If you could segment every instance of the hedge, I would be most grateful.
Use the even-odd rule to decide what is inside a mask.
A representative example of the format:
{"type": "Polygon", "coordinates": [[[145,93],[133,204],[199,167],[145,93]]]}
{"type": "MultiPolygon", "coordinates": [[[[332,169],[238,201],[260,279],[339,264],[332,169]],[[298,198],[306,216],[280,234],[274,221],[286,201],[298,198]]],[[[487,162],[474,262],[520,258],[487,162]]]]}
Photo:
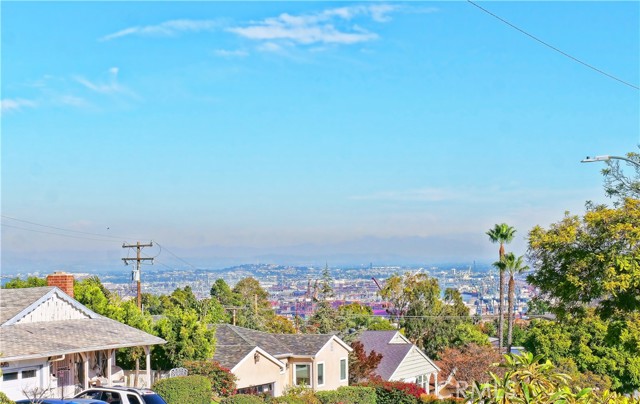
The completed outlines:
{"type": "Polygon", "coordinates": [[[316,397],[320,400],[322,404],[376,404],[376,391],[374,387],[354,386],[340,386],[337,390],[329,391],[322,391],[316,392],[316,397]]]}
{"type": "Polygon", "coordinates": [[[254,395],[244,394],[238,394],[232,396],[226,397],[221,400],[220,404],[262,404],[266,402],[260,397],[254,395]]]}
{"type": "Polygon", "coordinates": [[[158,380],[153,386],[152,389],[162,396],[168,404],[211,404],[211,382],[205,377],[197,375],[191,376],[184,376],[158,380]]]}

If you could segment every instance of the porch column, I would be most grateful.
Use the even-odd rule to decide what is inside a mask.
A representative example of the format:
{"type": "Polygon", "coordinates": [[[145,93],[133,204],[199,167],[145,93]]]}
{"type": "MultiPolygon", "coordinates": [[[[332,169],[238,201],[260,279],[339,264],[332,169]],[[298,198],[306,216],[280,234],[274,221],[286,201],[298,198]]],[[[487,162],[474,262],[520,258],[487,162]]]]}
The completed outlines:
{"type": "Polygon", "coordinates": [[[151,378],[151,372],[150,351],[150,346],[143,346],[144,351],[146,356],[146,362],[145,367],[146,365],[146,370],[147,384],[148,382],[147,388],[151,388],[152,384],[153,384],[151,378]]]}
{"type": "Polygon", "coordinates": [[[434,375],[435,379],[434,388],[435,389],[434,393],[436,396],[436,397],[440,398],[440,396],[438,384],[438,375],[437,371],[434,375]]]}
{"type": "Polygon", "coordinates": [[[426,393],[429,394],[430,392],[430,386],[431,378],[431,374],[428,374],[422,377],[424,377],[426,376],[426,381],[424,381],[426,393]]]}
{"type": "Polygon", "coordinates": [[[80,353],[80,355],[83,361],[83,372],[84,376],[83,385],[83,389],[85,390],[89,388],[89,354],[85,352],[86,353],[80,353]]]}
{"type": "Polygon", "coordinates": [[[107,377],[108,381],[107,382],[107,386],[112,386],[112,368],[114,365],[113,355],[114,351],[113,349],[108,349],[107,352],[107,377]]]}

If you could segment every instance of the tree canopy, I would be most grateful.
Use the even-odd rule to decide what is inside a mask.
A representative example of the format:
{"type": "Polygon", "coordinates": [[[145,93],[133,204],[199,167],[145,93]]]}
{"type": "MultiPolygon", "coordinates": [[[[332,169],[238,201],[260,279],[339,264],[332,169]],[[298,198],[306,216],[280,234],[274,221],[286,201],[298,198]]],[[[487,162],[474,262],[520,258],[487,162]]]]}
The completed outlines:
{"type": "Polygon", "coordinates": [[[560,222],[552,224],[548,230],[536,225],[529,234],[529,248],[527,256],[536,271],[528,277],[528,282],[539,288],[543,297],[559,315],[569,312],[579,312],[584,310],[586,306],[595,306],[603,316],[617,315],[640,310],[640,201],[627,198],[619,208],[611,208],[601,205],[588,205],[586,214],[582,217],[566,215],[560,222]]]}
{"type": "Polygon", "coordinates": [[[469,311],[463,302],[459,291],[452,289],[445,290],[443,300],[440,296],[440,288],[437,280],[422,273],[408,273],[402,276],[395,275],[386,280],[385,284],[380,293],[391,305],[390,311],[395,317],[409,339],[425,351],[427,355],[433,358],[438,358],[442,350],[447,347],[468,342],[465,338],[465,334],[474,335],[472,339],[482,338],[487,339],[478,331],[476,335],[467,327],[459,325],[467,323],[473,328],[469,311]]]}
{"type": "Polygon", "coordinates": [[[615,199],[614,205],[617,205],[626,198],[640,199],[640,153],[630,152],[625,157],[631,161],[623,165],[631,166],[633,171],[633,175],[626,174],[621,165],[620,161],[615,159],[607,161],[607,167],[603,170],[605,191],[608,196],[615,199]]]}

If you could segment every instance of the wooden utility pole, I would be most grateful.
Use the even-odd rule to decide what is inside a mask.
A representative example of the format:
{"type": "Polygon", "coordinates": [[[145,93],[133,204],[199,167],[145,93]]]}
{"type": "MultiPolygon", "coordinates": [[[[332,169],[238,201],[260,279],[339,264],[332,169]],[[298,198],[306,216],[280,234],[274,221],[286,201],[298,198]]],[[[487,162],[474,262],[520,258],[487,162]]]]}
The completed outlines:
{"type": "Polygon", "coordinates": [[[139,309],[142,310],[141,287],[141,282],[140,269],[142,261],[153,261],[153,258],[146,258],[141,257],[141,252],[142,248],[147,247],[153,247],[153,243],[151,242],[148,244],[141,244],[138,240],[137,244],[129,245],[123,243],[123,248],[136,248],[136,258],[121,258],[127,266],[129,261],[136,261],[136,268],[133,273],[133,279],[137,281],[137,304],[139,309]]]}
{"type": "Polygon", "coordinates": [[[224,306],[223,308],[226,310],[232,310],[233,319],[232,321],[232,325],[236,326],[236,314],[237,310],[245,308],[241,306],[224,306]]]}

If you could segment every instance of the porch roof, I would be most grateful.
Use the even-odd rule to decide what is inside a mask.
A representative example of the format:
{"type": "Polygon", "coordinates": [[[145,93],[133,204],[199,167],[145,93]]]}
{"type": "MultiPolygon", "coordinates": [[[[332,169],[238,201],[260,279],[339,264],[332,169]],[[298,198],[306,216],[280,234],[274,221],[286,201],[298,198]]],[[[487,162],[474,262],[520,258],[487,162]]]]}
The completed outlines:
{"type": "Polygon", "coordinates": [[[151,345],[164,344],[165,340],[111,319],[101,316],[97,318],[91,318],[7,325],[0,327],[0,345],[2,352],[2,361],[23,360],[75,353],[109,349],[151,345]]]}

